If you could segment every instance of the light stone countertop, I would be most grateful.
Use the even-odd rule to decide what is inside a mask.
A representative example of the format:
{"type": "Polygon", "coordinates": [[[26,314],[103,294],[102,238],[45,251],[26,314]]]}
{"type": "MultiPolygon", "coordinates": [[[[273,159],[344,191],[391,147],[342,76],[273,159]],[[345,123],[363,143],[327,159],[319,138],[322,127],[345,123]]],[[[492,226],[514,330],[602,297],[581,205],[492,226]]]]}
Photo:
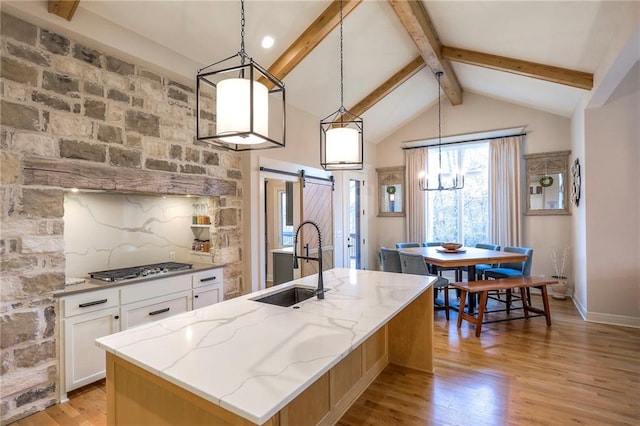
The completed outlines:
{"type": "Polygon", "coordinates": [[[86,281],[75,284],[67,284],[64,289],[54,293],[54,297],[62,297],[87,292],[112,288],[141,283],[152,280],[172,277],[186,274],[190,274],[206,270],[224,267],[224,264],[211,264],[188,262],[182,262],[192,264],[193,268],[184,270],[150,275],[143,277],[112,282],[106,282],[93,279],[88,276],[82,278],[86,281]]]}
{"type": "Polygon", "coordinates": [[[337,268],[324,272],[325,300],[311,298],[292,307],[281,307],[250,300],[296,285],[316,287],[317,274],[169,318],[97,339],[97,344],[107,351],[240,416],[258,424],[264,423],[431,286],[434,277],[337,268]]]}

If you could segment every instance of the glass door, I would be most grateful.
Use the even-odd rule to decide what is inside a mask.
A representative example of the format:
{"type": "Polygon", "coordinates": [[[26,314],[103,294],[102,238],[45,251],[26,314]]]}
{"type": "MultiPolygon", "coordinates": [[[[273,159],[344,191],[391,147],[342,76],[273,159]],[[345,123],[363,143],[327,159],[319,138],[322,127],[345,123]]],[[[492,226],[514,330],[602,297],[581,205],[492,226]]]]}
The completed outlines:
{"type": "Polygon", "coordinates": [[[344,263],[345,267],[352,269],[363,269],[362,257],[364,240],[362,233],[362,217],[364,213],[362,206],[363,181],[358,178],[350,177],[347,182],[348,186],[347,193],[348,197],[348,201],[345,205],[346,209],[345,231],[346,237],[346,246],[344,263]]]}

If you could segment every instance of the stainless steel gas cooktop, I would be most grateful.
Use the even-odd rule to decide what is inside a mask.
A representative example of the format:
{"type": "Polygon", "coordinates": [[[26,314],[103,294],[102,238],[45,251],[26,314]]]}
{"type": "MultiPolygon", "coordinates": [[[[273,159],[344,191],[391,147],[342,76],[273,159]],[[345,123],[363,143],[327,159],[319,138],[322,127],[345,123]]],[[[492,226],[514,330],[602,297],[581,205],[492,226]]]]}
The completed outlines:
{"type": "Polygon", "coordinates": [[[146,265],[124,268],[94,272],[90,272],[89,274],[91,278],[107,282],[113,282],[136,278],[145,277],[151,275],[155,275],[169,272],[192,269],[193,265],[191,264],[175,262],[164,262],[166,263],[161,263],[146,265]]]}

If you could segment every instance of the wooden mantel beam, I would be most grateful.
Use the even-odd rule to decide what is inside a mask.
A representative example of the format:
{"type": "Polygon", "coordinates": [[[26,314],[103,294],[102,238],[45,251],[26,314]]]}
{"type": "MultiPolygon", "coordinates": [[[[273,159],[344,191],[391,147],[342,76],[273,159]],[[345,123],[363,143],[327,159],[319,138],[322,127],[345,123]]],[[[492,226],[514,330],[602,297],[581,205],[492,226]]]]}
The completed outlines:
{"type": "MultiPolygon", "coordinates": [[[[269,72],[277,78],[281,80],[293,70],[340,22],[340,0],[333,0],[324,12],[316,18],[312,24],[301,34],[269,68],[269,72]]],[[[353,11],[363,0],[343,0],[343,18],[353,11]]],[[[271,86],[271,82],[261,81],[269,86],[271,86]]]]}
{"type": "Polygon", "coordinates": [[[505,57],[458,48],[447,46],[442,46],[441,51],[441,56],[446,59],[453,61],[516,74],[588,90],[593,89],[593,74],[552,66],[531,62],[505,57]]]}
{"type": "Polygon", "coordinates": [[[59,16],[69,21],[71,21],[80,1],[81,0],[48,0],[48,12],[59,16]]]}
{"type": "Polygon", "coordinates": [[[446,59],[441,58],[441,44],[438,36],[422,2],[413,0],[409,1],[405,0],[387,0],[404,26],[416,45],[425,63],[430,67],[434,74],[438,72],[444,72],[440,82],[443,90],[453,105],[458,105],[462,103],[462,90],[451,65],[446,59]]]}

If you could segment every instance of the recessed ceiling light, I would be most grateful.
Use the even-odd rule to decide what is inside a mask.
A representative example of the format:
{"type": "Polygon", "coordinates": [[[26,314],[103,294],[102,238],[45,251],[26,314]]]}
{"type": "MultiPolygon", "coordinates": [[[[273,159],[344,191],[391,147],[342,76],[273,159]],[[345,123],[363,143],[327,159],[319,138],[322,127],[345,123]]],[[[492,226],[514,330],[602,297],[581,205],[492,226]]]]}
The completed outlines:
{"type": "Polygon", "coordinates": [[[274,41],[273,37],[269,36],[265,36],[262,40],[262,44],[261,42],[262,47],[266,49],[270,48],[274,45],[274,41]]]}

